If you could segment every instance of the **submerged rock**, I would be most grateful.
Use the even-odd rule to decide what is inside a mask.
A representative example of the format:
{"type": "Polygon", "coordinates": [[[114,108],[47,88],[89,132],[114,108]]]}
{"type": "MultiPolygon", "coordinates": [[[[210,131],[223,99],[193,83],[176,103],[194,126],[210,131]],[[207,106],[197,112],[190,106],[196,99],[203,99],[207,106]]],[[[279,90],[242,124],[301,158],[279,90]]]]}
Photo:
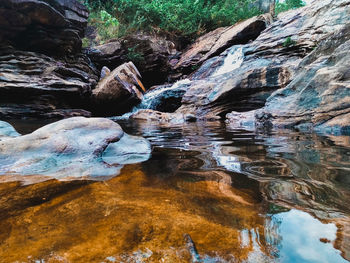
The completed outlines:
{"type": "MultiPolygon", "coordinates": [[[[50,124],[39,129],[30,134],[11,138],[6,138],[0,141],[0,174],[41,175],[48,176],[59,179],[77,178],[94,179],[102,179],[117,175],[123,164],[141,162],[147,160],[150,156],[151,149],[149,143],[144,139],[140,137],[136,137],[125,134],[119,125],[111,120],[100,118],[93,118],[75,117],[50,124]]],[[[15,135],[13,130],[8,125],[4,133],[15,135]]]]}
{"type": "Polygon", "coordinates": [[[95,112],[106,115],[111,114],[109,115],[124,113],[130,110],[134,106],[141,101],[143,96],[142,94],[145,90],[140,80],[141,76],[139,72],[133,63],[129,62],[118,67],[103,78],[100,81],[92,93],[92,97],[94,104],[95,112]]]}
{"type": "MultiPolygon", "coordinates": [[[[265,107],[256,114],[257,120],[261,125],[272,125],[276,127],[296,127],[303,130],[308,129],[316,129],[317,131],[337,134],[342,133],[350,133],[350,76],[349,72],[350,64],[350,23],[342,29],[335,32],[319,43],[318,47],[300,63],[298,71],[293,81],[285,88],[276,92],[269,98],[265,107]]],[[[348,8],[350,11],[350,2],[348,8]]]]}

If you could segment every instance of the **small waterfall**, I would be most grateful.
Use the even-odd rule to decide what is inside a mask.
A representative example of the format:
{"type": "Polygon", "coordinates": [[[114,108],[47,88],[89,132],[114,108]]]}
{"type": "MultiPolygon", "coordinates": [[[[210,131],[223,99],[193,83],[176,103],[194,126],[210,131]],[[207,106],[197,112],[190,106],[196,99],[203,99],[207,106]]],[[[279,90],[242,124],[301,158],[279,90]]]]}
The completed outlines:
{"type": "Polygon", "coordinates": [[[157,87],[153,89],[146,92],[140,104],[134,107],[131,112],[126,113],[121,116],[113,117],[114,120],[127,119],[133,114],[142,109],[150,109],[157,110],[157,108],[161,103],[165,103],[169,98],[180,99],[180,101],[182,97],[191,83],[191,80],[187,79],[182,80],[178,81],[172,85],[163,86],[157,87]]]}
{"type": "Polygon", "coordinates": [[[224,58],[224,63],[214,72],[212,76],[214,77],[217,76],[230,72],[240,67],[243,62],[244,59],[243,48],[242,46],[233,46],[228,52],[228,53],[225,59],[224,58]]]}
{"type": "MultiPolygon", "coordinates": [[[[171,85],[167,85],[156,87],[146,92],[140,104],[134,107],[131,112],[125,114],[121,116],[111,118],[117,120],[124,119],[128,119],[132,115],[138,111],[142,109],[148,109],[157,110],[165,112],[172,112],[176,110],[181,102],[183,96],[193,82],[189,79],[182,79],[171,85]]],[[[228,73],[240,67],[243,62],[244,58],[243,50],[243,46],[239,45],[235,45],[229,49],[221,55],[226,55],[221,66],[218,67],[213,73],[209,73],[206,77],[216,77],[226,73],[228,73]]],[[[211,64],[209,63],[208,65],[204,64],[202,66],[199,70],[203,69],[205,71],[210,70],[211,64]]],[[[194,82],[196,79],[194,76],[194,82]]]]}
{"type": "Polygon", "coordinates": [[[158,88],[156,88],[145,93],[143,99],[139,105],[134,108],[139,109],[155,109],[155,108],[159,102],[160,104],[160,100],[171,96],[177,95],[178,92],[185,91],[184,87],[185,89],[192,82],[188,79],[184,79],[179,81],[170,86],[162,86],[158,88]]]}

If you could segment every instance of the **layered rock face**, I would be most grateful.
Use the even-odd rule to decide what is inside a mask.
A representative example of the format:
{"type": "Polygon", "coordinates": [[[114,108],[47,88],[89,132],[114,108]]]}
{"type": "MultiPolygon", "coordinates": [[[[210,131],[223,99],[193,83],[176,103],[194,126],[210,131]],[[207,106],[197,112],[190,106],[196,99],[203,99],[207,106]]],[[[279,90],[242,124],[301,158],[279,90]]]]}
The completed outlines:
{"type": "Polygon", "coordinates": [[[179,60],[173,68],[176,71],[186,74],[193,72],[193,69],[197,68],[207,60],[218,55],[233,45],[241,44],[245,44],[252,40],[256,39],[265,28],[272,22],[272,18],[269,14],[264,15],[252,18],[232,26],[219,28],[201,37],[182,54],[179,60]]]}
{"type": "Polygon", "coordinates": [[[256,117],[259,124],[281,127],[297,127],[301,129],[313,129],[335,133],[350,133],[350,22],[344,28],[333,33],[323,41],[321,41],[316,49],[300,63],[298,71],[293,81],[285,88],[276,92],[269,98],[265,107],[261,110],[257,112],[256,117]]]}
{"type": "Polygon", "coordinates": [[[51,0],[47,1],[35,0],[2,0],[0,3],[0,43],[5,41],[22,50],[40,51],[40,53],[59,54],[64,55],[68,53],[76,53],[80,51],[81,47],[81,37],[83,37],[84,31],[87,24],[88,12],[86,8],[77,1],[61,0],[51,0]]]}
{"type": "MultiPolygon", "coordinates": [[[[240,65],[228,67],[226,72],[218,72],[215,65],[224,65],[230,50],[220,56],[207,61],[203,65],[194,75],[194,85],[185,94],[182,102],[184,111],[188,108],[200,113],[209,111],[222,116],[230,109],[237,111],[247,111],[259,108],[263,106],[267,97],[275,90],[286,87],[294,77],[298,65],[306,55],[312,51],[320,40],[331,32],[344,26],[349,21],[350,2],[345,0],[336,1],[316,1],[307,7],[281,14],[278,20],[270,26],[254,41],[246,45],[241,46],[242,58],[240,65]]],[[[232,46],[231,50],[237,48],[232,46]]]]}
{"type": "Polygon", "coordinates": [[[5,0],[0,2],[0,118],[35,117],[50,117],[59,118],[78,115],[90,116],[90,113],[81,109],[87,107],[92,88],[96,85],[97,79],[96,71],[86,57],[80,53],[81,47],[81,41],[87,21],[88,12],[85,7],[76,1],[54,0],[49,1],[29,0],[5,0]]]}
{"type": "Polygon", "coordinates": [[[24,116],[29,117],[50,117],[59,118],[69,116],[79,115],[90,116],[89,112],[80,109],[87,105],[90,97],[92,87],[96,85],[97,79],[95,73],[84,56],[78,54],[70,59],[64,59],[54,58],[40,53],[17,50],[9,46],[5,46],[0,49],[0,118],[15,118],[24,116]]]}
{"type": "Polygon", "coordinates": [[[143,138],[126,135],[118,124],[110,120],[101,118],[92,118],[76,117],[63,120],[50,124],[39,129],[28,135],[21,136],[8,124],[0,121],[0,174],[37,175],[48,176],[52,178],[62,179],[77,178],[102,180],[108,177],[117,175],[124,164],[141,162],[147,160],[150,156],[151,148],[149,142],[143,138]]]}

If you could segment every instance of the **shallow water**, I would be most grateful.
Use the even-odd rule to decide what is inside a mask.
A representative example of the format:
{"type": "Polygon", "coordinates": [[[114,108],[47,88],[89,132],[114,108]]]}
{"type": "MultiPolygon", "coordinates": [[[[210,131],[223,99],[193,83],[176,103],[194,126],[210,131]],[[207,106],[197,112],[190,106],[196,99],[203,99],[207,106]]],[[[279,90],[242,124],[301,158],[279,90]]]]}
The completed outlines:
{"type": "MultiPolygon", "coordinates": [[[[349,262],[350,258],[350,158],[350,137],[324,137],[314,134],[303,134],[290,131],[266,134],[261,134],[251,131],[231,129],[221,122],[189,124],[172,128],[162,127],[154,123],[125,121],[120,123],[127,133],[147,137],[153,145],[152,159],[140,164],[126,165],[118,176],[102,182],[78,181],[60,182],[53,180],[27,185],[16,182],[8,182],[1,175],[0,194],[0,262],[111,262],[349,262]]],[[[29,132],[42,124],[31,125],[26,122],[13,122],[14,126],[22,133],[29,132]]]]}

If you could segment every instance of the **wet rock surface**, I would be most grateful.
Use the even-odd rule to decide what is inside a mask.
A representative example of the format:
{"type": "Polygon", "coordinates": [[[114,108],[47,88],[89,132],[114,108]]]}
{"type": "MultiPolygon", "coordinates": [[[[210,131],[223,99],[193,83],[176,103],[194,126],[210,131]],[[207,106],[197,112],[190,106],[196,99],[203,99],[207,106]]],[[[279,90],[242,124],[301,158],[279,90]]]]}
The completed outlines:
{"type": "Polygon", "coordinates": [[[151,151],[149,144],[145,139],[127,135],[118,124],[110,120],[101,118],[93,118],[75,117],[56,122],[45,126],[28,135],[18,136],[13,128],[5,123],[0,124],[3,128],[0,131],[5,136],[10,136],[17,135],[15,138],[3,137],[0,143],[0,162],[1,166],[0,171],[1,174],[42,175],[52,178],[64,179],[71,178],[80,178],[101,180],[111,176],[117,175],[123,164],[140,162],[148,159],[151,151]]]}
{"type": "Polygon", "coordinates": [[[268,99],[265,107],[256,114],[258,123],[264,125],[271,125],[279,127],[295,127],[305,130],[315,129],[321,132],[328,132],[337,134],[346,133],[350,133],[350,87],[349,83],[350,77],[349,73],[350,49],[350,23],[343,28],[333,33],[324,40],[320,42],[315,50],[300,63],[299,68],[293,82],[283,89],[276,92],[268,99]]]}
{"type": "Polygon", "coordinates": [[[9,137],[16,137],[21,135],[8,123],[3,121],[0,121],[0,140],[9,137]]]}

